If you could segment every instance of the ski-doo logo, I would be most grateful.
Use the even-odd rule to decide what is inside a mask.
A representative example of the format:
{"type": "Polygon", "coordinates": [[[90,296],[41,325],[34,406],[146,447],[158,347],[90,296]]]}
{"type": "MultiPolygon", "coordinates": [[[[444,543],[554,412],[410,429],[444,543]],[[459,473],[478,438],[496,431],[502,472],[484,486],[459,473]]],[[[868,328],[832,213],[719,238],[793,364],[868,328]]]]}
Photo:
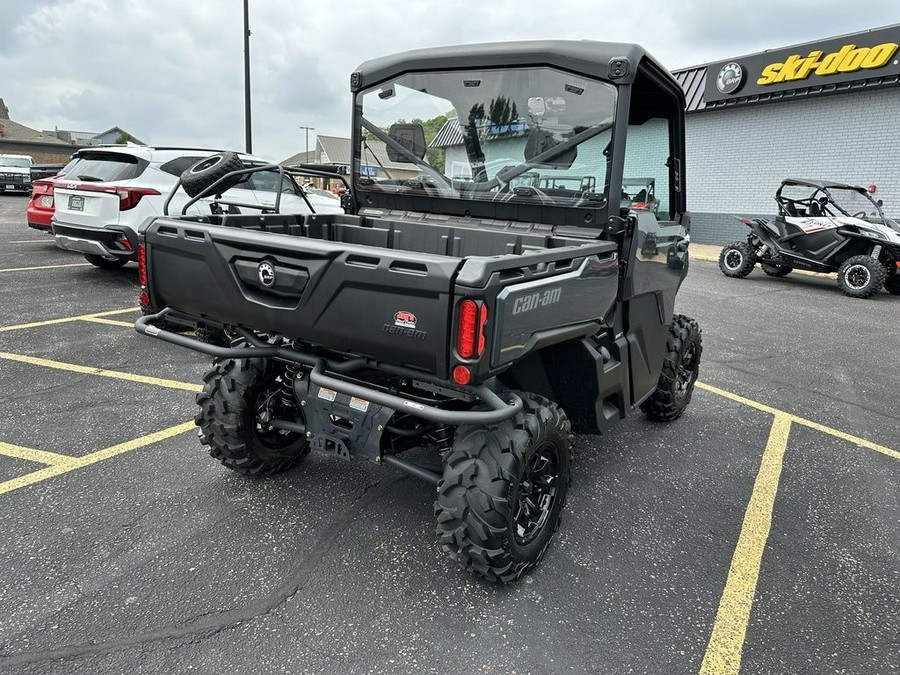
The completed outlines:
{"type": "Polygon", "coordinates": [[[723,94],[729,94],[733,93],[739,89],[743,83],[744,79],[744,70],[737,62],[731,62],[722,67],[716,78],[716,86],[719,92],[723,94]]]}
{"type": "Polygon", "coordinates": [[[854,44],[843,45],[838,51],[823,55],[822,50],[812,50],[805,58],[799,54],[791,55],[783,62],[769,64],[762,69],[761,76],[756,82],[759,86],[805,79],[811,75],[826,76],[838,73],[850,73],[865,69],[875,69],[888,65],[900,46],[896,43],[889,42],[869,47],[858,47],[854,44]]]}

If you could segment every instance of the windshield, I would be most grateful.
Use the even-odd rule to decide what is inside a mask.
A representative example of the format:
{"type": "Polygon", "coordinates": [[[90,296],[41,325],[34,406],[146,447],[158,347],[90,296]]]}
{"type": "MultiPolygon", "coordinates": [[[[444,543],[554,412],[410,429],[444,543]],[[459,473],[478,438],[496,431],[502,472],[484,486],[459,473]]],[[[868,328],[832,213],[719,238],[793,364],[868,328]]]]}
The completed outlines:
{"type": "Polygon", "coordinates": [[[95,153],[86,153],[79,156],[66,169],[66,178],[89,182],[100,182],[130,180],[140,175],[143,167],[136,157],[127,154],[99,152],[95,153]]]}
{"type": "Polygon", "coordinates": [[[362,93],[361,165],[356,179],[359,191],[409,192],[453,199],[530,202],[548,205],[596,207],[606,202],[607,167],[616,99],[615,86],[549,68],[409,73],[362,93]]]}
{"type": "Polygon", "coordinates": [[[827,191],[837,207],[847,215],[868,219],[873,219],[877,222],[883,222],[883,215],[877,204],[869,197],[868,193],[849,189],[829,187],[827,191]]]}
{"type": "Polygon", "coordinates": [[[24,168],[28,168],[33,164],[29,158],[7,157],[0,157],[0,166],[24,168]]]}

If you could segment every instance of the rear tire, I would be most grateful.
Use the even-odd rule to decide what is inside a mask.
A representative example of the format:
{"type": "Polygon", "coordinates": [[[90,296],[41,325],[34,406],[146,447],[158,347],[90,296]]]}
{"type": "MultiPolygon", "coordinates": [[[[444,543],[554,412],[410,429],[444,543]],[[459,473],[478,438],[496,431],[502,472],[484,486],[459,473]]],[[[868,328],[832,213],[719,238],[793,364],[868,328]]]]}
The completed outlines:
{"type": "Polygon", "coordinates": [[[651,420],[668,422],[679,418],[690,401],[699,373],[699,368],[702,351],[702,332],[697,321],[681,315],[674,315],[667,341],[667,350],[657,388],[649,398],[640,405],[641,409],[651,420]]]}
{"type": "Polygon", "coordinates": [[[838,270],[838,283],[841,290],[846,296],[862,299],[867,299],[873,297],[884,287],[887,276],[887,270],[880,262],[867,255],[859,255],[847,258],[838,270]]]}
{"type": "Polygon", "coordinates": [[[756,262],[756,253],[747,242],[736,241],[724,246],[719,257],[719,266],[721,271],[727,276],[734,278],[743,278],[750,274],[754,267],[756,262]]]}
{"type": "Polygon", "coordinates": [[[299,464],[309,453],[307,439],[302,433],[273,429],[266,424],[267,420],[277,416],[282,410],[280,391],[284,369],[283,365],[268,359],[230,359],[215,362],[212,370],[204,376],[205,386],[195,399],[200,409],[195,417],[201,443],[208,446],[210,455],[227,467],[241,474],[253,476],[269,475],[285,471],[299,464]]]}
{"type": "MultiPolygon", "coordinates": [[[[181,174],[182,186],[185,192],[192,198],[201,194],[219,180],[231,172],[240,170],[245,167],[236,152],[222,152],[210,156],[196,163],[181,174]]],[[[219,184],[215,189],[215,193],[220,195],[245,179],[246,175],[233,177],[219,184]]]]}
{"type": "Polygon", "coordinates": [[[127,260],[117,258],[113,260],[105,258],[101,256],[93,254],[83,254],[86,260],[93,265],[101,269],[105,269],[109,270],[118,269],[124,266],[127,262],[127,260]]]}
{"type": "Polygon", "coordinates": [[[510,583],[540,563],[560,522],[570,480],[570,452],[573,439],[570,422],[563,411],[554,403],[533,394],[521,393],[524,405],[523,412],[514,419],[490,426],[460,426],[457,430],[453,446],[446,456],[435,508],[439,540],[444,551],[465,569],[491,582],[510,583]]]}
{"type": "Polygon", "coordinates": [[[793,268],[783,265],[761,262],[761,267],[764,273],[770,276],[777,277],[784,277],[794,270],[793,268]]]}

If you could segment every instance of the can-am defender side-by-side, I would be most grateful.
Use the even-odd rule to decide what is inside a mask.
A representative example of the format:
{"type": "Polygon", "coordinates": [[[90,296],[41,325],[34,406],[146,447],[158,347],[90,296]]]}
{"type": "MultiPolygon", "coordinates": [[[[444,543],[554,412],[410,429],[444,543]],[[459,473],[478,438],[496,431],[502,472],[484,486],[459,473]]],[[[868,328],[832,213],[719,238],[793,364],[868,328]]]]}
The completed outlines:
{"type": "MultiPolygon", "coordinates": [[[[144,226],[139,251],[143,305],[162,309],[137,321],[137,331],[217,357],[197,401],[201,441],[226,467],[247,475],[268,475],[297,465],[312,449],[340,458],[381,462],[436,484],[437,531],[442,548],[464,568],[491,581],[513,581],[540,562],[559,524],[570,482],[573,433],[601,433],[638,407],[652,420],[675,421],[691,399],[702,355],[700,329],[694,320],[673,313],[676,295],[689,268],[684,183],[684,96],[678,82],[638,46],[580,41],[541,41],[426,49],[369,61],[353,73],[352,190],[345,198],[346,215],[222,214],[158,218],[144,226]],[[620,200],[625,165],[638,175],[654,177],[660,222],[653,211],[621,207],[620,200]],[[420,120],[458,116],[459,139],[443,152],[430,152],[420,120]],[[222,328],[234,339],[229,347],[212,346],[165,329],[168,324],[222,328]],[[657,238],[652,252],[641,253],[648,232],[657,238]],[[561,179],[573,176],[589,178],[576,184],[561,179]]],[[[233,176],[212,178],[208,191],[233,176]]]]}
{"type": "Polygon", "coordinates": [[[836,272],[840,289],[848,296],[858,298],[871,298],[884,288],[894,295],[900,294],[900,225],[883,214],[880,200],[875,202],[866,188],[828,181],[785,179],[774,196],[780,212],[774,219],[739,219],[751,229],[746,241],[735,241],[723,247],[719,260],[720,269],[728,277],[745,278],[758,262],[767,275],[782,277],[796,269],[825,273],[836,272]]]}

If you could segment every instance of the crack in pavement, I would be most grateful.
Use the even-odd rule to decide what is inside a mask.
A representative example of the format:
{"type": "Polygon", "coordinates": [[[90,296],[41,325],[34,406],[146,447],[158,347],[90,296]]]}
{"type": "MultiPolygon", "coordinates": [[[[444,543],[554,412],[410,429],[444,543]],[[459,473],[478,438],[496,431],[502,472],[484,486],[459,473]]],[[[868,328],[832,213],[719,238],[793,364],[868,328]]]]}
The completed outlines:
{"type": "Polygon", "coordinates": [[[100,642],[92,641],[63,646],[58,648],[14,654],[0,652],[0,669],[53,661],[76,659],[83,656],[107,654],[136,647],[141,648],[150,643],[187,637],[181,644],[195,644],[213,637],[221,632],[235,628],[244,623],[267,615],[294,597],[306,587],[309,574],[319,566],[326,555],[332,550],[338,539],[353,523],[359,514],[358,507],[366,497],[377,498],[401,481],[410,478],[402,474],[390,480],[380,480],[368,485],[354,498],[346,512],[324,528],[324,533],[309,549],[306,555],[282,583],[268,595],[243,607],[216,613],[208,613],[174,626],[166,626],[146,631],[138,634],[100,642]],[[306,573],[304,579],[297,578],[306,573]]]}

